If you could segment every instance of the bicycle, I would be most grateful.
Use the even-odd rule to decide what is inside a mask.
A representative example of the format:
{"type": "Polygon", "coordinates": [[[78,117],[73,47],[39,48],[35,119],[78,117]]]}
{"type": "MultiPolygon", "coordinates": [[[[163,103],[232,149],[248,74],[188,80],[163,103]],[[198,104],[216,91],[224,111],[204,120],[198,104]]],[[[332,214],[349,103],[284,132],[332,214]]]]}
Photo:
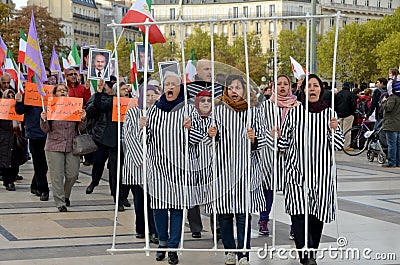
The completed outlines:
{"type": "Polygon", "coordinates": [[[368,145],[371,140],[370,137],[374,131],[374,129],[369,129],[371,128],[367,125],[373,123],[372,121],[367,120],[363,120],[361,124],[362,125],[357,125],[348,130],[343,134],[346,139],[346,135],[350,134],[351,139],[349,147],[345,147],[343,150],[347,155],[352,156],[356,156],[364,152],[368,145]]]}

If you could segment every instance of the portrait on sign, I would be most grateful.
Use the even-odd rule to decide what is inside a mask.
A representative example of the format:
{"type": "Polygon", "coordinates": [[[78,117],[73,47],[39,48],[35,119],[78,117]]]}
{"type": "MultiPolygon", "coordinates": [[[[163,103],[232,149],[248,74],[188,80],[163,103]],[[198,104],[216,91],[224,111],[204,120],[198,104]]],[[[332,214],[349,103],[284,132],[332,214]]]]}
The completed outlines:
{"type": "MultiPolygon", "coordinates": [[[[140,72],[144,72],[144,67],[146,59],[145,52],[145,47],[143,43],[141,42],[135,42],[136,60],[137,71],[140,72]]],[[[148,48],[148,54],[147,58],[148,66],[148,72],[154,72],[154,68],[153,51],[152,47],[149,43],[148,48]]]]}
{"type": "Polygon", "coordinates": [[[180,76],[179,62],[175,61],[169,61],[165,62],[159,62],[158,65],[160,76],[161,83],[163,83],[164,77],[165,75],[169,73],[173,73],[179,76],[180,76]]]}
{"type": "Polygon", "coordinates": [[[89,58],[88,73],[89,79],[91,79],[98,80],[102,78],[106,81],[110,81],[110,64],[109,64],[111,56],[111,52],[110,50],[100,49],[90,48],[89,51],[89,58]]]}

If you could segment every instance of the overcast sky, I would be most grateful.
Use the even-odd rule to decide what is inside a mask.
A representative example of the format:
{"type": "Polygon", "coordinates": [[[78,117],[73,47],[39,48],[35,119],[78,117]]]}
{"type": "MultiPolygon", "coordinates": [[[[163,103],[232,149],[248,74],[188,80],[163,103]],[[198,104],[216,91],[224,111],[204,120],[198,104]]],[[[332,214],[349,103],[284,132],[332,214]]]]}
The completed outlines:
{"type": "Polygon", "coordinates": [[[27,2],[27,0],[13,0],[13,1],[16,5],[16,9],[18,9],[23,6],[26,6],[27,2]]]}

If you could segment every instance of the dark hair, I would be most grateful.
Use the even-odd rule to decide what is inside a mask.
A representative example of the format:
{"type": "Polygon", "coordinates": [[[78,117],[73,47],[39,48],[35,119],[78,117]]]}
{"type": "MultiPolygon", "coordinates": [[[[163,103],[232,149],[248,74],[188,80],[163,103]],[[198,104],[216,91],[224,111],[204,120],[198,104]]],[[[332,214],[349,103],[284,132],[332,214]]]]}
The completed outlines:
{"type": "Polygon", "coordinates": [[[67,91],[68,93],[68,87],[63,83],[58,83],[60,84],[56,84],[53,89],[53,95],[55,95],[57,91],[57,88],[61,86],[63,86],[67,91]]]}
{"type": "Polygon", "coordinates": [[[277,80],[278,79],[281,77],[282,77],[286,78],[289,83],[290,87],[291,85],[291,80],[290,79],[287,75],[281,74],[277,76],[277,80]]]}
{"type": "Polygon", "coordinates": [[[227,88],[234,80],[238,80],[242,85],[245,90],[246,88],[246,83],[242,76],[240,75],[229,75],[226,79],[225,84],[227,88]]]}
{"type": "Polygon", "coordinates": [[[46,66],[45,69],[45,71],[48,71],[51,76],[51,71],[49,67],[46,66]]]}
{"type": "Polygon", "coordinates": [[[387,85],[388,81],[386,78],[378,78],[377,80],[384,85],[387,85]]]}
{"type": "Polygon", "coordinates": [[[352,91],[354,95],[356,95],[361,92],[361,89],[357,88],[354,88],[352,91]]]}

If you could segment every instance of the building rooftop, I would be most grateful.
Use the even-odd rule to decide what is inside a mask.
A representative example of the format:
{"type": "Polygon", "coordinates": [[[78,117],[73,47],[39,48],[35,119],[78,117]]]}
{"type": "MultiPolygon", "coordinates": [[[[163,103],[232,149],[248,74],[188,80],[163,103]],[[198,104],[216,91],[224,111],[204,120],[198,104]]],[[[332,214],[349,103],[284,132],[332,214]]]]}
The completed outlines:
{"type": "Polygon", "coordinates": [[[94,0],[72,0],[73,3],[76,4],[85,6],[95,8],[97,8],[94,0]]]}

